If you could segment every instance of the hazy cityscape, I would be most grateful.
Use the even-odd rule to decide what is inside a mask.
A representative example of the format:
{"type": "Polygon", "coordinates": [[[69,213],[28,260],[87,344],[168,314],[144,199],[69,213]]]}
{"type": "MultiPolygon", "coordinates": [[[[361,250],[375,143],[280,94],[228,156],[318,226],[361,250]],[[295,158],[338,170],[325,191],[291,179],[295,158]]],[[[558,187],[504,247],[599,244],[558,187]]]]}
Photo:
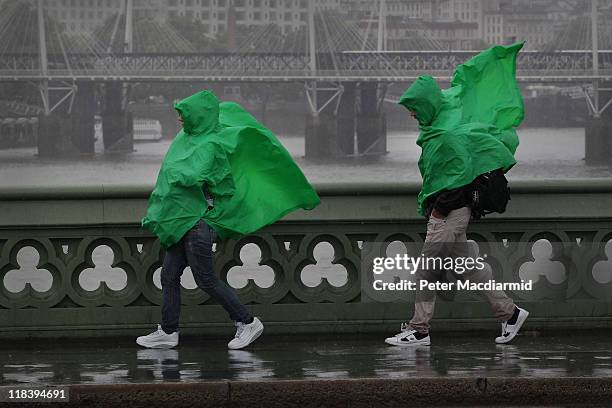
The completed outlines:
{"type": "MultiPolygon", "coordinates": [[[[502,44],[519,40],[526,41],[526,49],[545,50],[589,49],[589,25],[590,2],[586,0],[390,0],[382,1],[346,0],[313,0],[316,12],[340,15],[343,22],[354,25],[354,29],[363,40],[362,49],[375,46],[380,22],[384,33],[383,48],[389,50],[478,50],[493,44],[502,44]]],[[[182,46],[195,51],[213,50],[232,51],[249,49],[254,52],[272,50],[273,43],[256,40],[263,35],[287,37],[307,27],[309,0],[132,0],[136,34],[146,36],[145,26],[139,31],[139,24],[148,24],[150,29],[166,29],[187,40],[182,46]],[[194,31],[202,37],[196,38],[194,31]]],[[[50,17],[63,25],[66,32],[76,34],[100,33],[110,28],[121,7],[122,0],[50,0],[45,2],[50,17]]],[[[610,48],[612,4],[609,0],[599,0],[601,20],[601,49],[610,48]]],[[[158,50],[145,44],[135,52],[173,51],[158,44],[158,50]]]]}

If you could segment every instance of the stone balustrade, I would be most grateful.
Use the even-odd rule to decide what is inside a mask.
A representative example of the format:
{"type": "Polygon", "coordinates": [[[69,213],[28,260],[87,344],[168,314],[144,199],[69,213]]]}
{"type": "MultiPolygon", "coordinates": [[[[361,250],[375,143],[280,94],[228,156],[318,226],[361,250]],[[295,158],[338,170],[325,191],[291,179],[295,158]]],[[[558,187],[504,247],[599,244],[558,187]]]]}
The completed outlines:
{"type": "MultiPolygon", "coordinates": [[[[143,333],[159,321],[161,300],[159,273],[164,254],[157,240],[138,225],[144,213],[151,186],[107,185],[57,188],[29,187],[0,190],[0,337],[61,336],[77,337],[143,333]]],[[[311,212],[299,211],[249,237],[215,244],[215,272],[237,289],[242,300],[267,323],[267,332],[364,331],[396,330],[394,326],[412,316],[411,293],[403,301],[383,303],[370,301],[362,289],[363,273],[361,263],[363,242],[401,242],[406,245],[423,243],[425,220],[415,212],[419,184],[325,184],[316,186],[323,203],[311,212]]],[[[514,300],[531,310],[529,327],[611,327],[612,319],[612,179],[511,182],[512,198],[508,212],[471,223],[467,236],[478,244],[480,252],[486,251],[496,281],[517,281],[527,277],[534,280],[534,291],[510,293],[514,300]]],[[[207,333],[230,332],[230,323],[224,311],[193,283],[188,270],[183,277],[182,331],[207,333]]],[[[438,302],[435,328],[459,329],[481,326],[493,328],[489,307],[476,294],[462,293],[452,302],[438,302]]]]}

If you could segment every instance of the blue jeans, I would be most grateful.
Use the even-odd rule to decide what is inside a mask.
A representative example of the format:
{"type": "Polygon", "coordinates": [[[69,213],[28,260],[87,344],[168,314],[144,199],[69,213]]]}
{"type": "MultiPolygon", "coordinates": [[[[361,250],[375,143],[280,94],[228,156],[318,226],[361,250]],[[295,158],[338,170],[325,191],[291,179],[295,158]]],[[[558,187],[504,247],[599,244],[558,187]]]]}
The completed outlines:
{"type": "Polygon", "coordinates": [[[214,272],[212,246],[216,236],[215,232],[201,219],[193,228],[188,231],[178,243],[167,249],[162,267],[161,278],[163,303],[162,308],[162,329],[167,333],[178,331],[181,302],[181,289],[180,278],[185,268],[190,265],[197,286],[207,293],[227,311],[231,319],[238,322],[249,323],[253,318],[251,314],[239,300],[234,290],[218,278],[214,272]]]}

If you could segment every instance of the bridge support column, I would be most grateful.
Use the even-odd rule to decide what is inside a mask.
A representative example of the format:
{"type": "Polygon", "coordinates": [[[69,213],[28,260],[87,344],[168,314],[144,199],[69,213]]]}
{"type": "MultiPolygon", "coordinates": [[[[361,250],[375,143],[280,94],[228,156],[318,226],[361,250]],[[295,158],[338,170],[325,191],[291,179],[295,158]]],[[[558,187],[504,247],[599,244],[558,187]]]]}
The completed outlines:
{"type": "MultiPolygon", "coordinates": [[[[612,164],[612,106],[608,106],[598,117],[591,116],[586,124],[585,131],[585,158],[586,164],[596,165],[601,164],[612,164]]],[[[600,91],[600,102],[607,103],[612,97],[612,91],[600,91]]],[[[604,88],[612,89],[612,84],[605,84],[604,88]]]]}
{"type": "Polygon", "coordinates": [[[381,102],[383,98],[379,96],[379,92],[384,92],[377,83],[360,83],[360,106],[359,113],[357,117],[357,154],[362,155],[377,155],[386,154],[387,150],[386,117],[383,111],[381,102]]]}
{"type": "Polygon", "coordinates": [[[38,137],[37,144],[39,157],[53,157],[59,155],[59,140],[61,132],[60,125],[61,121],[53,115],[40,115],[38,119],[38,137]]]}
{"type": "Polygon", "coordinates": [[[597,118],[590,117],[586,125],[585,132],[585,158],[586,164],[596,165],[601,164],[608,164],[612,163],[612,118],[601,117],[597,118]]]}
{"type": "Polygon", "coordinates": [[[306,119],[305,144],[305,156],[309,158],[325,158],[338,157],[342,155],[338,142],[338,130],[337,111],[340,100],[342,96],[342,88],[338,84],[328,85],[324,85],[315,82],[306,85],[306,89],[310,110],[310,114],[306,119]]]}
{"type": "Polygon", "coordinates": [[[7,123],[14,120],[10,119],[5,121],[0,118],[0,148],[11,147],[13,146],[15,137],[14,134],[14,128],[15,128],[14,124],[7,123]]]}
{"type": "Polygon", "coordinates": [[[77,155],[78,151],[72,143],[72,122],[70,117],[64,113],[55,113],[48,115],[40,115],[38,119],[38,157],[48,157],[46,158],[77,155]]]}
{"type": "Polygon", "coordinates": [[[95,152],[95,117],[97,105],[95,94],[95,84],[92,82],[81,82],[77,84],[77,91],[71,115],[72,129],[72,142],[81,154],[89,154],[93,155],[95,152]]]}
{"type": "Polygon", "coordinates": [[[334,116],[326,113],[322,113],[317,115],[308,115],[306,119],[305,144],[305,156],[308,158],[325,158],[337,156],[335,144],[336,130],[337,124],[334,116]]]}
{"type": "MultiPolygon", "coordinates": [[[[42,114],[38,118],[37,140],[38,154],[39,157],[55,157],[76,156],[80,153],[80,149],[75,143],[75,132],[78,132],[79,127],[78,122],[80,118],[74,114],[69,113],[63,110],[59,110],[47,115],[42,114]]],[[[92,123],[92,132],[93,130],[93,121],[92,123]]]]}
{"type": "Polygon", "coordinates": [[[356,109],[356,94],[357,83],[353,82],[345,82],[342,84],[344,89],[338,106],[338,110],[336,118],[337,122],[337,141],[338,153],[343,156],[355,154],[356,109]]]}
{"type": "Polygon", "coordinates": [[[306,122],[306,157],[315,158],[330,158],[343,157],[355,154],[356,105],[356,92],[357,84],[353,82],[344,82],[339,88],[327,88],[323,90],[317,90],[317,98],[321,100],[325,106],[319,113],[308,116],[306,122]]]}
{"type": "Polygon", "coordinates": [[[102,121],[103,141],[105,153],[129,153],[133,152],[133,121],[131,113],[127,112],[124,106],[124,91],[123,84],[119,82],[107,82],[105,85],[104,110],[102,116],[102,121]]]}
{"type": "MultiPolygon", "coordinates": [[[[306,131],[306,156],[312,158],[329,157],[341,157],[357,155],[378,155],[386,153],[386,119],[382,107],[379,85],[372,83],[361,83],[358,88],[356,82],[344,82],[339,100],[331,104],[316,115],[312,115],[307,118],[306,131]],[[359,110],[356,106],[359,99],[359,110]]],[[[330,91],[321,90],[316,94],[327,102],[335,97],[330,91]]]]}

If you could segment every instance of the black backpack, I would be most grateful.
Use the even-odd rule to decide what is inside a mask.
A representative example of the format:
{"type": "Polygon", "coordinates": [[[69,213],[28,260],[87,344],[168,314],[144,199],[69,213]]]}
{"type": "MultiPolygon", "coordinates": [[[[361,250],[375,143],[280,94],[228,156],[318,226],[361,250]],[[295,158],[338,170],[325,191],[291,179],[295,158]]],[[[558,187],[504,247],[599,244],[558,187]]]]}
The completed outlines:
{"type": "Polygon", "coordinates": [[[510,198],[510,190],[508,186],[508,181],[501,169],[497,169],[479,176],[473,181],[471,194],[472,208],[473,215],[476,219],[491,213],[504,213],[510,198]]]}

